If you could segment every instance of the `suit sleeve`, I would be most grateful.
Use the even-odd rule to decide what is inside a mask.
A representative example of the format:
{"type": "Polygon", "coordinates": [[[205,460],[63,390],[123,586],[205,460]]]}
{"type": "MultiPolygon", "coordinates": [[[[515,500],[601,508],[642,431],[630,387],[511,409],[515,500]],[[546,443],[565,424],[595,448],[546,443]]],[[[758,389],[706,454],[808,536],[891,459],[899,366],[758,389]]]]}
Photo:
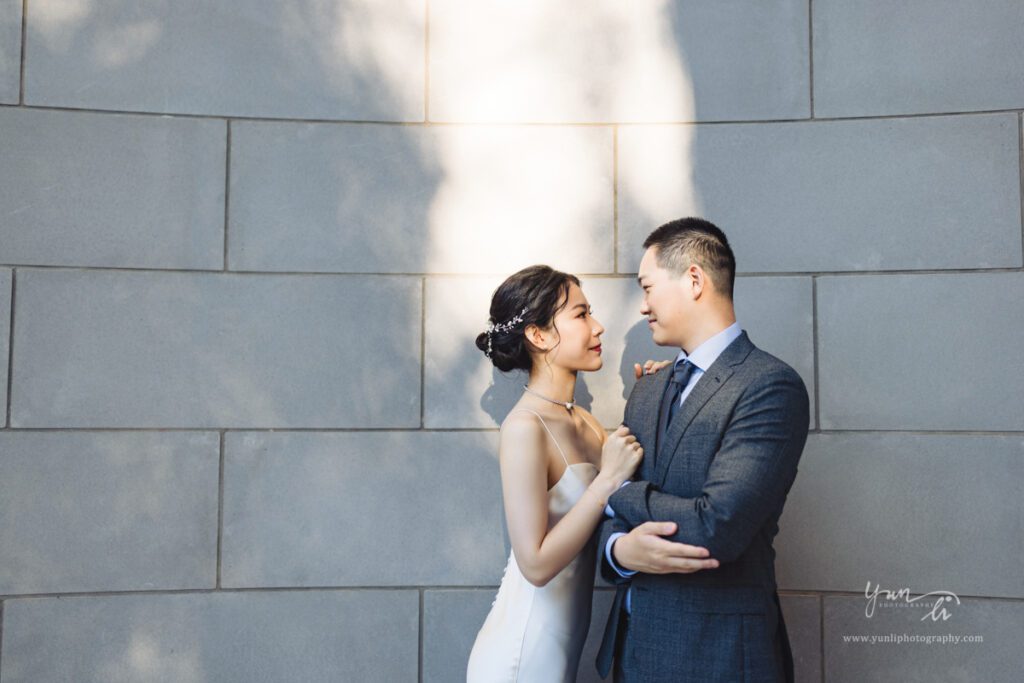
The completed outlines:
{"type": "Polygon", "coordinates": [[[619,517],[613,518],[605,517],[599,525],[599,543],[597,549],[599,556],[600,573],[603,579],[614,585],[618,585],[630,582],[630,578],[621,576],[607,561],[605,550],[611,534],[619,532],[628,533],[632,527],[619,517]]]}
{"type": "MultiPolygon", "coordinates": [[[[630,582],[630,578],[621,576],[607,561],[605,552],[610,536],[615,533],[628,533],[634,525],[630,524],[620,516],[610,517],[604,517],[598,526],[598,532],[599,542],[598,546],[600,575],[608,582],[614,585],[618,585],[630,582]]],[[[631,407],[641,379],[634,384],[626,403],[624,411],[623,423],[633,431],[631,420],[632,416],[631,407]]]]}
{"type": "Polygon", "coordinates": [[[740,557],[772,513],[780,509],[795,478],[799,459],[807,437],[809,418],[809,401],[804,382],[790,369],[751,384],[741,397],[723,436],[722,444],[712,460],[701,494],[696,497],[681,497],[662,492],[652,482],[636,481],[614,493],[609,501],[617,517],[632,527],[648,521],[674,521],[678,531],[667,539],[707,548],[711,556],[721,562],[731,562],[740,557]]]}

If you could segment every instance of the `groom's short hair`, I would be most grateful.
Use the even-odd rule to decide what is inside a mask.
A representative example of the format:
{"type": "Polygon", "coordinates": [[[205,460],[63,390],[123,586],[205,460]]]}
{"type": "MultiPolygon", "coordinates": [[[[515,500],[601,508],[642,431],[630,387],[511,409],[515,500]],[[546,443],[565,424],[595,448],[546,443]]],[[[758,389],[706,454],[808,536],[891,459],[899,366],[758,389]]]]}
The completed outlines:
{"type": "Polygon", "coordinates": [[[736,268],[734,255],[723,231],[709,221],[700,218],[688,217],[671,221],[655,229],[643,243],[644,249],[657,246],[656,259],[658,266],[670,271],[676,277],[681,276],[691,264],[697,264],[707,273],[717,290],[732,300],[736,268]]]}

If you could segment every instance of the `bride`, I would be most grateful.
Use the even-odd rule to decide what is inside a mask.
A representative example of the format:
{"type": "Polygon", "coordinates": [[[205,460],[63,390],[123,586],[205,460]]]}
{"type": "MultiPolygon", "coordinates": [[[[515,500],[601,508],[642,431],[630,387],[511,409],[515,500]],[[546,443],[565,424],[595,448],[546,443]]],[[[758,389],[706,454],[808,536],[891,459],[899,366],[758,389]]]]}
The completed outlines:
{"type": "MultiPolygon", "coordinates": [[[[476,344],[501,371],[520,369],[530,372],[523,394],[501,424],[499,456],[506,521],[512,548],[505,572],[492,607],[475,641],[467,666],[467,683],[542,682],[569,683],[575,682],[580,656],[589,627],[596,555],[594,533],[610,495],[635,472],[644,452],[625,424],[608,436],[589,412],[573,403],[577,372],[602,368],[600,336],[605,330],[595,318],[575,276],[539,264],[514,273],[499,286],[492,297],[488,330],[477,337],[476,344]]],[[[643,372],[655,372],[669,362],[646,362],[643,372]]],[[[639,378],[642,369],[636,364],[633,369],[639,378]]]]}

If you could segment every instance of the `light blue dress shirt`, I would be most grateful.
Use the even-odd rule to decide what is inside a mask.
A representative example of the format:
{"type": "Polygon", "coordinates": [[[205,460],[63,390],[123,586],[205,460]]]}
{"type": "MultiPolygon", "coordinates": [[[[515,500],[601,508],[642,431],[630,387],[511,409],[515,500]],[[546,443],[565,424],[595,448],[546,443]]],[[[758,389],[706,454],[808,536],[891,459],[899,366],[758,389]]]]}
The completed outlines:
{"type": "MultiPolygon", "coordinates": [[[[741,334],[742,330],[737,321],[707,340],[701,344],[688,356],[685,351],[681,350],[675,361],[688,360],[695,366],[686,385],[680,395],[680,407],[684,403],[687,397],[706,370],[710,367],[724,350],[741,334]]],[[[628,578],[638,572],[624,569],[615,564],[612,548],[616,540],[626,534],[619,532],[611,535],[606,546],[606,557],[610,565],[619,575],[628,578]]],[[[631,613],[631,587],[626,596],[626,611],[631,613]]],[[[611,517],[615,516],[614,511],[609,504],[604,512],[611,517]]],[[[662,370],[671,372],[671,368],[667,367],[662,370]]],[[[629,484],[628,479],[622,486],[629,484]]]]}

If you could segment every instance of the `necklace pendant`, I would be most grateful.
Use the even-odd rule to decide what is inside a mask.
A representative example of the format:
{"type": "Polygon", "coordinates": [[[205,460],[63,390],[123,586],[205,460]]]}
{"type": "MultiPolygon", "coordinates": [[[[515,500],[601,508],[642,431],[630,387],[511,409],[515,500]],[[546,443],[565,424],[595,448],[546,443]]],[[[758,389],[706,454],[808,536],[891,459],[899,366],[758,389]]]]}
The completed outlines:
{"type": "Polygon", "coordinates": [[[571,412],[574,407],[574,402],[563,402],[555,400],[542,395],[535,391],[531,389],[525,384],[523,386],[524,390],[537,396],[545,400],[558,405],[563,405],[567,410],[571,412]]]}

